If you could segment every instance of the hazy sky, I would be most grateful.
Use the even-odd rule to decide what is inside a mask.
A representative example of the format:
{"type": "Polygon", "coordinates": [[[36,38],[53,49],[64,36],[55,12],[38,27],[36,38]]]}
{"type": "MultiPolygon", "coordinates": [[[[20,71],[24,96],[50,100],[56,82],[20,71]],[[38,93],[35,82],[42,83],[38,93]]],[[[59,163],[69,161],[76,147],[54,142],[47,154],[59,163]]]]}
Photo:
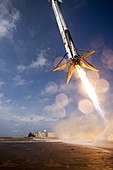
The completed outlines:
{"type": "MultiPolygon", "coordinates": [[[[64,119],[75,113],[75,116],[84,114],[79,107],[80,100],[87,99],[81,94],[80,85],[80,80],[73,78],[68,86],[66,83],[66,79],[67,73],[64,71],[52,72],[53,66],[54,68],[55,59],[65,54],[65,50],[57,27],[53,12],[49,3],[48,0],[0,0],[0,135],[25,135],[30,130],[34,131],[46,129],[51,130],[58,120],[64,119]]],[[[92,49],[96,50],[95,54],[88,58],[90,62],[100,69],[97,88],[97,92],[103,109],[109,112],[107,115],[108,119],[112,117],[113,103],[113,50],[113,1],[111,0],[106,1],[90,0],[63,0],[63,4],[61,6],[64,17],[72,35],[74,42],[78,48],[92,49]],[[98,89],[101,86],[105,87],[98,89]],[[103,99],[106,99],[106,103],[103,99]]],[[[89,76],[93,75],[92,81],[96,81],[92,72],[87,72],[89,76]]]]}

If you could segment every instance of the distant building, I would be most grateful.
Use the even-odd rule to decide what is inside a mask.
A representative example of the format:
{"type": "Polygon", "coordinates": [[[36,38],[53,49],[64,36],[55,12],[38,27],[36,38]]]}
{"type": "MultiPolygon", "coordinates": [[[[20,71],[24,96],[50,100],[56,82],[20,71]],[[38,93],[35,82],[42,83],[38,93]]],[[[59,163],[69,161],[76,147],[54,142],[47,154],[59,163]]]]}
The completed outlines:
{"type": "Polygon", "coordinates": [[[42,138],[55,138],[55,134],[52,132],[48,132],[45,130],[41,131],[37,131],[36,133],[30,132],[28,133],[28,137],[42,138]]]}
{"type": "Polygon", "coordinates": [[[48,133],[45,131],[37,131],[36,136],[36,138],[47,138],[48,137],[48,133]]]}
{"type": "Polygon", "coordinates": [[[55,134],[52,132],[48,132],[48,138],[55,138],[55,134]]]}
{"type": "Polygon", "coordinates": [[[32,132],[31,131],[28,133],[28,137],[36,137],[36,135],[32,132]]]}

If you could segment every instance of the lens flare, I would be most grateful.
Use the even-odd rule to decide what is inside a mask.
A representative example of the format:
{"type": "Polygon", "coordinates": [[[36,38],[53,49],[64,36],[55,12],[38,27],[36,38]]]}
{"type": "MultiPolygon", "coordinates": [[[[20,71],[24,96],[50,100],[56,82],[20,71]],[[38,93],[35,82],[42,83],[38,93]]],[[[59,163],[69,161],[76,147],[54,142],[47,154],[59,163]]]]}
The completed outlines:
{"type": "Polygon", "coordinates": [[[96,94],[95,91],[94,87],[91,85],[86,75],[86,74],[82,68],[78,65],[77,64],[76,68],[80,78],[82,82],[89,97],[92,101],[95,107],[99,114],[99,115],[106,125],[106,120],[104,114],[99,105],[98,99],[96,94]]]}

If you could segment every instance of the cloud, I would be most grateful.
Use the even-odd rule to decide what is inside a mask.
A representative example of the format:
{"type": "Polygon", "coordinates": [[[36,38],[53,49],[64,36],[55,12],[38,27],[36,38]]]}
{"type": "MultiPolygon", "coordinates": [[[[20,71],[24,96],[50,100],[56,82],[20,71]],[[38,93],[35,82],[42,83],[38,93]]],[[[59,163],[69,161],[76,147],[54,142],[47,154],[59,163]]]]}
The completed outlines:
{"type": "MultiPolygon", "coordinates": [[[[0,72],[7,72],[6,63],[4,58],[1,54],[0,56],[0,72]]],[[[0,78],[0,83],[2,81],[0,78]]]]}
{"type": "Polygon", "coordinates": [[[75,82],[72,82],[72,81],[68,84],[64,83],[59,85],[59,89],[58,87],[59,91],[59,92],[70,93],[72,92],[72,94],[74,90],[75,91],[77,87],[76,86],[75,82]]]}
{"type": "Polygon", "coordinates": [[[3,98],[4,94],[5,93],[0,93],[0,99],[3,98]]]}
{"type": "Polygon", "coordinates": [[[11,120],[18,122],[18,123],[27,121],[32,122],[37,122],[44,119],[44,117],[43,116],[39,116],[38,113],[33,113],[33,111],[31,111],[28,107],[22,106],[21,107],[17,105],[12,101],[10,100],[12,99],[8,99],[6,100],[1,100],[0,107],[0,120],[3,119],[3,120],[7,120],[9,122],[11,120]]]}
{"type": "Polygon", "coordinates": [[[20,18],[20,13],[17,9],[13,7],[10,0],[2,1],[0,0],[0,38],[7,37],[7,36],[11,36],[13,30],[14,31],[16,28],[16,24],[20,18]]]}
{"type": "Polygon", "coordinates": [[[41,67],[45,66],[47,60],[43,57],[45,56],[40,55],[42,56],[37,57],[36,61],[33,61],[29,66],[30,69],[39,69],[37,68],[41,67]]]}
{"type": "Polygon", "coordinates": [[[48,82],[45,86],[45,88],[41,91],[39,96],[46,98],[44,97],[48,96],[46,97],[50,96],[51,98],[51,95],[55,95],[56,93],[56,95],[63,92],[64,93],[68,95],[70,95],[70,94],[74,96],[75,96],[75,93],[72,92],[76,91],[77,88],[75,82],[70,82],[69,84],[63,83],[59,84],[59,85],[55,82],[53,81],[48,82]]]}
{"type": "Polygon", "coordinates": [[[20,75],[16,75],[13,79],[15,87],[16,86],[22,86],[27,84],[27,82],[23,79],[22,79],[20,75]]]}
{"type": "Polygon", "coordinates": [[[36,56],[37,56],[35,60],[32,61],[29,65],[25,65],[21,64],[17,66],[17,70],[21,73],[25,71],[30,71],[35,69],[44,68],[42,67],[46,66],[47,62],[47,59],[44,57],[47,56],[46,51],[47,50],[41,50],[40,52],[36,52],[36,56]]]}
{"type": "Polygon", "coordinates": [[[26,122],[35,123],[39,123],[37,122],[41,121],[46,119],[42,116],[34,115],[31,116],[29,115],[27,116],[15,116],[15,118],[22,122],[26,122]]]}
{"type": "Polygon", "coordinates": [[[44,108],[44,112],[48,120],[48,118],[51,118],[51,120],[54,119],[58,120],[65,117],[65,108],[62,106],[58,105],[54,103],[55,104],[45,106],[44,108]]]}
{"type": "Polygon", "coordinates": [[[25,72],[26,67],[27,66],[25,66],[21,64],[17,66],[17,69],[21,74],[24,70],[25,72]]]}
{"type": "Polygon", "coordinates": [[[7,103],[4,101],[3,100],[1,104],[0,102],[0,135],[23,135],[21,134],[27,135],[28,131],[31,131],[29,130],[34,129],[34,131],[38,128],[42,127],[42,122],[46,121],[45,120],[45,117],[38,115],[38,113],[34,113],[31,109],[28,108],[24,109],[25,107],[21,108],[23,107],[18,106],[13,102],[7,103]]]}
{"type": "Polygon", "coordinates": [[[0,87],[2,87],[5,83],[2,81],[0,81],[0,87]]]}
{"type": "Polygon", "coordinates": [[[51,81],[49,82],[45,85],[45,88],[41,91],[42,92],[38,95],[45,98],[46,95],[47,97],[57,93],[58,89],[58,86],[55,82],[51,81]]]}
{"type": "Polygon", "coordinates": [[[28,100],[32,98],[32,95],[28,95],[24,97],[27,101],[28,100]]]}

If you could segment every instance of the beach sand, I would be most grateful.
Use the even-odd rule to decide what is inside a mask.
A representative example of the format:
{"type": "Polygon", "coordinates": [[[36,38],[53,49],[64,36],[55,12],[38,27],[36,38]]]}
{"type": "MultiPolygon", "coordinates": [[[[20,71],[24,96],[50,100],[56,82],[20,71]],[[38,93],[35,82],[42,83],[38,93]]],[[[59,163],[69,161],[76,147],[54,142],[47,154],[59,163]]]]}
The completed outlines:
{"type": "Polygon", "coordinates": [[[67,170],[65,169],[74,170],[113,170],[113,149],[98,148],[90,146],[86,146],[70,144],[61,142],[62,141],[52,139],[50,140],[34,140],[26,138],[0,138],[0,170],[67,170]]]}

